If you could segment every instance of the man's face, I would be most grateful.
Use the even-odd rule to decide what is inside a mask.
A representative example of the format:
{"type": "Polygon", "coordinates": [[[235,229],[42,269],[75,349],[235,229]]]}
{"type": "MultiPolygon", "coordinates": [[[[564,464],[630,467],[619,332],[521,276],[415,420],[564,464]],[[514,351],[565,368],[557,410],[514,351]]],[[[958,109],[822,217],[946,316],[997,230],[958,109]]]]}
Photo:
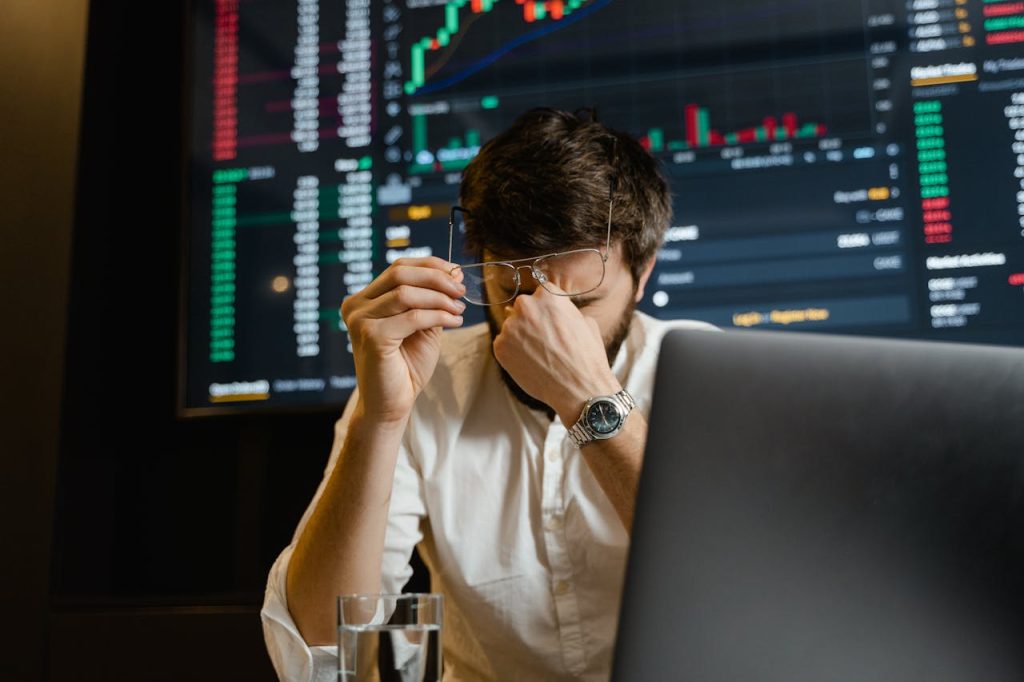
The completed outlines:
{"type": "MultiPolygon", "coordinates": [[[[631,272],[622,258],[620,245],[613,245],[605,265],[604,279],[597,289],[571,299],[583,315],[592,318],[598,323],[608,356],[608,363],[612,364],[620,346],[627,336],[635,305],[641,299],[653,262],[642,272],[639,282],[634,282],[631,272]]],[[[485,310],[491,334],[492,340],[497,337],[507,316],[506,305],[511,307],[512,301],[506,304],[486,306],[485,310]]],[[[553,282],[560,287],[569,288],[574,281],[586,280],[588,274],[579,270],[586,264],[570,262],[553,282]]],[[[503,379],[519,400],[533,409],[542,409],[553,415],[550,409],[524,392],[502,368],[503,379]]],[[[520,270],[519,296],[532,294],[539,285],[527,267],[520,270]]],[[[499,283],[489,282],[487,286],[488,300],[502,300],[508,298],[511,292],[501,290],[499,283]]],[[[516,259],[522,256],[510,255],[506,257],[485,251],[484,260],[488,262],[516,259]]]]}

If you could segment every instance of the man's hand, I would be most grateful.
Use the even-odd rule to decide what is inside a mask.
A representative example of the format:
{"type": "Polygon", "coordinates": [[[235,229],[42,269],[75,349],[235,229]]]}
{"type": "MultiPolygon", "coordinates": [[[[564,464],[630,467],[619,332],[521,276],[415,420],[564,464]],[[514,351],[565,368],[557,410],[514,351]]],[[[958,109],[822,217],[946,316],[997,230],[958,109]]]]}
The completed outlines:
{"type": "Polygon", "coordinates": [[[615,394],[622,388],[609,366],[605,346],[598,323],[582,314],[567,296],[556,295],[538,286],[534,293],[517,297],[513,305],[506,308],[507,315],[493,346],[496,359],[518,385],[530,395],[548,405],[557,412],[564,425],[571,426],[578,417],[585,402],[594,396],[615,394]]]}
{"type": "Polygon", "coordinates": [[[400,423],[406,419],[416,398],[432,375],[439,357],[441,329],[459,327],[463,322],[464,303],[458,299],[465,293],[459,270],[455,275],[448,275],[453,264],[436,257],[397,260],[363,290],[345,299],[340,309],[352,342],[362,413],[380,423],[400,423]]]}

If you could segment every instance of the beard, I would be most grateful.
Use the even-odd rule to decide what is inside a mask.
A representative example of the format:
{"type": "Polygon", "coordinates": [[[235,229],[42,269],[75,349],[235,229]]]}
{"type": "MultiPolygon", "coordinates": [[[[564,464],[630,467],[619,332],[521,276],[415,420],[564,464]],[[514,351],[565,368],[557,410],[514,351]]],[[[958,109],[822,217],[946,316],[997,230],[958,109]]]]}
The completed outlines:
{"type": "MultiPolygon", "coordinates": [[[[620,318],[610,338],[604,343],[609,367],[613,365],[621,346],[628,335],[636,304],[632,299],[620,318]]],[[[532,396],[519,386],[511,376],[495,358],[502,380],[516,399],[522,404],[531,409],[543,412],[552,420],[556,417],[555,411],[548,405],[532,396]]],[[[492,342],[491,349],[492,357],[494,357],[493,344],[494,340],[501,331],[492,314],[491,306],[485,306],[485,314],[492,342]]]]}

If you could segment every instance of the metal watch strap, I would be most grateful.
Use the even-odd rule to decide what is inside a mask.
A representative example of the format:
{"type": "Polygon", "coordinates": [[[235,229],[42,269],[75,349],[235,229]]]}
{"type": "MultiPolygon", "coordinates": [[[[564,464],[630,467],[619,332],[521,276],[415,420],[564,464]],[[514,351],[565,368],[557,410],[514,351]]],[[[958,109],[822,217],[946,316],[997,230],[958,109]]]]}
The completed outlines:
{"type": "MultiPolygon", "coordinates": [[[[588,401],[577,421],[567,430],[576,447],[580,447],[596,439],[596,437],[585,423],[585,418],[590,404],[597,398],[594,398],[588,401]]],[[[599,398],[607,398],[613,401],[619,406],[622,411],[622,422],[635,406],[635,402],[633,398],[625,388],[614,395],[608,396],[599,396],[599,398]]]]}

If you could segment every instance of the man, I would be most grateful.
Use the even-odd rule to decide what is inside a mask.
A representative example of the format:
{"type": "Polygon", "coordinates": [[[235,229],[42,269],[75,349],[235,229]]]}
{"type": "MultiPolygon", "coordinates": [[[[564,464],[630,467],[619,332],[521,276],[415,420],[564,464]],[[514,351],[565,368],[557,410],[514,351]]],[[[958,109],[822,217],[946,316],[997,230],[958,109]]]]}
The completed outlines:
{"type": "Polygon", "coordinates": [[[635,141],[588,118],[541,108],[524,114],[510,129],[486,144],[465,171],[461,192],[468,248],[481,263],[460,267],[436,257],[400,260],[342,306],[355,357],[358,388],[337,424],[335,442],[323,480],[294,537],[272,568],[262,615],[268,647],[280,677],[291,680],[327,679],[336,674],[336,661],[325,649],[336,642],[336,595],[400,591],[410,576],[409,559],[415,546],[430,569],[433,589],[446,595],[444,640],[445,680],[604,680],[608,677],[658,348],[667,325],[633,310],[642,297],[671,214],[668,189],[654,159],[635,141]],[[488,323],[458,330],[467,304],[484,304],[488,323]]]}

